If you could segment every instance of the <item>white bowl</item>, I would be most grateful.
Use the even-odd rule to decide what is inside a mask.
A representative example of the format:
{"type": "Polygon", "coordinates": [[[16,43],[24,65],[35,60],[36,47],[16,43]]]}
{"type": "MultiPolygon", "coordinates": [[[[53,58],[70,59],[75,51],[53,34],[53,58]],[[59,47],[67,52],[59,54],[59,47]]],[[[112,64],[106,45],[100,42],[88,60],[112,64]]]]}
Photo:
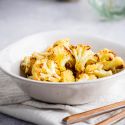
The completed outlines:
{"type": "Polygon", "coordinates": [[[60,31],[56,32],[49,32],[36,34],[25,38],[9,46],[0,53],[0,68],[13,79],[22,90],[27,93],[30,97],[43,101],[53,103],[71,104],[72,105],[87,103],[98,99],[111,99],[115,101],[117,101],[117,99],[125,99],[125,93],[124,95],[125,86],[124,81],[123,83],[125,72],[125,71],[123,71],[114,75],[96,80],[88,81],[86,81],[82,83],[56,83],[42,82],[31,80],[28,79],[21,76],[20,75],[20,63],[23,57],[31,54],[32,52],[37,51],[43,51],[50,45],[54,42],[59,39],[66,38],[70,38],[73,44],[75,44],[79,42],[87,44],[92,46],[94,51],[96,51],[104,48],[108,48],[113,50],[124,59],[125,59],[125,47],[105,40],[88,36],[83,36],[85,35],[81,32],[69,32],[60,31]]]}

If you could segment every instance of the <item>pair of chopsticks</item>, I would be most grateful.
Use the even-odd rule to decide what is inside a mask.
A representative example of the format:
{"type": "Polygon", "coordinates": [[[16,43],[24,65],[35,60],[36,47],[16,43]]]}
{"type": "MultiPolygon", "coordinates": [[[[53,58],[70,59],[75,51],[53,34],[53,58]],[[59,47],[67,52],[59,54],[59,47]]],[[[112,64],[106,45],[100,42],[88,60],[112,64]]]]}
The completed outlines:
{"type": "MultiPolygon", "coordinates": [[[[124,108],[125,108],[125,101],[121,101],[121,102],[114,103],[109,105],[94,109],[81,113],[75,114],[67,117],[63,119],[63,123],[67,125],[70,124],[76,123],[78,122],[82,122],[88,119],[101,115],[105,113],[109,113],[109,112],[124,108]]],[[[125,116],[125,110],[124,110],[119,113],[115,115],[100,122],[95,125],[110,125],[117,122],[118,121],[124,118],[125,116]]]]}

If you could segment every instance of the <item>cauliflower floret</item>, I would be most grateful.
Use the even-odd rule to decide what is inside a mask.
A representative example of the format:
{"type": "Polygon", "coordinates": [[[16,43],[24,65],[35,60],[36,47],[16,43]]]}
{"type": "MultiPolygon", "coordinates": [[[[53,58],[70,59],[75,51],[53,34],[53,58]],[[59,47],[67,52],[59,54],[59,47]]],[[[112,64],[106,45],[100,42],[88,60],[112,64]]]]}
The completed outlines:
{"type": "Polygon", "coordinates": [[[45,81],[56,82],[60,81],[60,75],[59,77],[60,71],[59,72],[58,68],[55,62],[51,60],[45,59],[41,59],[43,60],[37,60],[33,66],[32,70],[32,74],[34,75],[32,75],[34,80],[40,80],[45,81]]]}
{"type": "Polygon", "coordinates": [[[27,75],[31,75],[32,73],[31,74],[32,65],[35,63],[36,59],[32,57],[26,56],[28,57],[24,57],[23,61],[21,63],[20,67],[22,72],[27,75]]]}
{"type": "Polygon", "coordinates": [[[42,67],[44,63],[46,60],[47,59],[42,59],[44,60],[36,60],[36,62],[34,64],[32,68],[32,77],[29,77],[35,80],[40,80],[40,74],[42,71],[42,67]]]}
{"type": "Polygon", "coordinates": [[[76,61],[75,66],[76,71],[81,72],[83,72],[85,68],[85,65],[89,59],[90,60],[93,56],[94,54],[90,49],[90,47],[85,45],[80,44],[76,46],[77,47],[72,48],[72,51],[76,61]]]}
{"type": "Polygon", "coordinates": [[[99,63],[95,63],[97,64],[89,65],[87,66],[85,70],[85,72],[89,74],[93,74],[99,78],[108,76],[112,75],[112,71],[110,70],[111,71],[107,71],[103,70],[103,64],[99,63]]]}
{"type": "Polygon", "coordinates": [[[98,78],[94,75],[92,74],[80,73],[82,74],[78,74],[78,77],[76,79],[77,82],[82,82],[86,80],[93,80],[98,78]]]}
{"type": "Polygon", "coordinates": [[[90,74],[94,74],[94,71],[97,70],[102,70],[103,66],[103,64],[99,63],[95,63],[97,64],[87,65],[85,69],[85,73],[90,74]]]}
{"type": "Polygon", "coordinates": [[[99,57],[99,61],[104,65],[103,69],[104,67],[104,70],[112,70],[113,73],[116,73],[122,70],[125,66],[125,64],[122,58],[117,56],[116,55],[113,51],[106,49],[104,49],[102,50],[97,53],[99,57]]]}
{"type": "Polygon", "coordinates": [[[67,48],[71,47],[70,46],[70,39],[66,38],[68,39],[65,39],[59,40],[54,43],[53,47],[57,46],[61,46],[59,45],[63,46],[62,45],[66,47],[67,48]]]}
{"type": "Polygon", "coordinates": [[[52,46],[47,49],[48,52],[51,52],[53,49],[54,48],[58,46],[64,46],[66,49],[70,51],[70,45],[71,47],[70,43],[70,39],[66,38],[68,39],[62,39],[55,42],[52,46]]]}
{"type": "Polygon", "coordinates": [[[50,59],[54,60],[57,64],[60,70],[62,71],[66,70],[66,67],[65,67],[68,62],[70,67],[70,68],[74,66],[75,64],[74,65],[75,61],[74,58],[70,52],[63,46],[57,46],[55,47],[51,50],[52,52],[49,57],[50,59]]]}
{"type": "Polygon", "coordinates": [[[95,69],[94,74],[99,78],[110,76],[113,74],[111,70],[110,71],[100,70],[96,70],[95,69]]]}
{"type": "Polygon", "coordinates": [[[112,70],[114,73],[116,69],[118,69],[122,70],[125,66],[124,60],[120,57],[116,57],[111,61],[104,61],[103,63],[105,71],[106,70],[112,70]]]}
{"type": "Polygon", "coordinates": [[[50,55],[49,54],[48,52],[44,52],[38,53],[40,52],[34,52],[32,55],[33,58],[40,59],[46,58],[50,55]]]}
{"type": "Polygon", "coordinates": [[[99,56],[99,60],[102,61],[110,61],[114,59],[116,55],[113,51],[105,48],[105,49],[99,51],[97,54],[99,56]]]}
{"type": "Polygon", "coordinates": [[[34,65],[35,61],[40,59],[47,58],[48,54],[49,53],[43,53],[35,52],[30,56],[24,57],[23,61],[21,63],[20,68],[21,66],[21,71],[22,71],[27,75],[29,76],[32,75],[31,69],[32,71],[32,66],[34,65]]]}
{"type": "Polygon", "coordinates": [[[96,64],[99,60],[99,56],[96,54],[94,54],[92,58],[87,61],[86,66],[89,65],[96,64]]]}
{"type": "Polygon", "coordinates": [[[23,61],[21,63],[21,70],[24,71],[25,74],[27,74],[30,68],[30,57],[24,57],[23,61]]]}
{"type": "Polygon", "coordinates": [[[61,82],[75,82],[75,76],[74,76],[72,71],[70,70],[66,70],[62,72],[61,73],[61,82]]]}

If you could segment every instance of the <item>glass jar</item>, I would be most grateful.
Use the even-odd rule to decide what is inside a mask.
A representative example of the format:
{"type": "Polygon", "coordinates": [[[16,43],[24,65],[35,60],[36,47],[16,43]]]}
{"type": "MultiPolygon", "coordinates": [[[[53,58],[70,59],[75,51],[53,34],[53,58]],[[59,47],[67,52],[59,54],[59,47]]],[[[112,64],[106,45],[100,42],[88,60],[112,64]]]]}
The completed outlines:
{"type": "Polygon", "coordinates": [[[90,4],[97,10],[102,17],[106,17],[103,19],[115,19],[113,18],[118,19],[125,16],[125,0],[89,0],[90,4]]]}

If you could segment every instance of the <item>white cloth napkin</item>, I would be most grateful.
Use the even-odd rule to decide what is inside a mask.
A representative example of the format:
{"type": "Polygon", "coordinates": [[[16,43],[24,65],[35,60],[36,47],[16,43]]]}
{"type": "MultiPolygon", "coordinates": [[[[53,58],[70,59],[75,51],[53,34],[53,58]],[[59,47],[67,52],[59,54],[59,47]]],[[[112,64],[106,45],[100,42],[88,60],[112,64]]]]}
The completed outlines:
{"type": "MultiPolygon", "coordinates": [[[[34,123],[40,125],[61,125],[62,123],[62,119],[67,116],[73,114],[85,111],[102,106],[112,103],[113,103],[113,100],[98,100],[94,102],[87,104],[75,106],[66,105],[56,104],[50,104],[38,101],[36,101],[32,99],[22,92],[18,86],[10,80],[11,79],[0,71],[0,112],[7,114],[20,119],[34,123]]],[[[85,122],[77,123],[74,125],[93,125],[98,122],[113,115],[120,111],[115,112],[117,111],[106,114],[105,114],[89,120],[85,122]]],[[[125,124],[125,120],[120,121],[122,122],[117,123],[117,125],[123,125],[124,122],[125,124]]],[[[121,101],[120,99],[117,100],[121,101]]]]}

